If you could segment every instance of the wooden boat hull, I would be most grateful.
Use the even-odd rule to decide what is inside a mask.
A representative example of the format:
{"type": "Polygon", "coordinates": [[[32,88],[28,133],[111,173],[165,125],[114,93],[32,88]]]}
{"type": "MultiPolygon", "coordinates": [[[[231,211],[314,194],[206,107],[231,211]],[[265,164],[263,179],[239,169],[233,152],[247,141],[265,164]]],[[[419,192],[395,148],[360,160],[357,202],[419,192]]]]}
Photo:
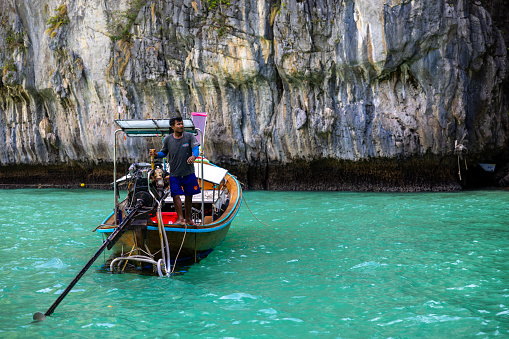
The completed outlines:
{"type": "MultiPolygon", "coordinates": [[[[196,230],[181,231],[165,227],[166,234],[170,248],[171,261],[176,260],[178,255],[178,260],[194,260],[196,261],[203,258],[224,241],[231,225],[229,223],[220,229],[209,232],[196,232],[196,230]]],[[[142,249],[146,246],[156,261],[161,258],[161,244],[157,227],[148,227],[149,229],[139,229],[126,231],[123,235],[112,248],[112,257],[115,258],[128,255],[146,255],[148,251],[137,250],[142,249]]]]}

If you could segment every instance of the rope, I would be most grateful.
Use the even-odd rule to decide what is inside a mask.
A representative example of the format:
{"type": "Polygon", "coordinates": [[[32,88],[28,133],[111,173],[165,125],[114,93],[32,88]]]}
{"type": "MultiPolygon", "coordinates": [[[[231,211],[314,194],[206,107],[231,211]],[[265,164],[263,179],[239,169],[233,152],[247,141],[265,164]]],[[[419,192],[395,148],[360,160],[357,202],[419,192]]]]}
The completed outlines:
{"type": "Polygon", "coordinates": [[[180,246],[179,250],[175,258],[175,259],[174,263],[173,268],[170,273],[171,274],[173,274],[175,270],[177,263],[178,258],[184,243],[187,232],[187,228],[188,224],[186,222],[185,227],[185,231],[183,237],[182,242],[180,246]]]}
{"type": "MultiPolygon", "coordinates": [[[[460,156],[458,156],[458,173],[460,182],[462,180],[461,173],[460,160],[460,156]]],[[[466,158],[464,159],[465,165],[465,170],[468,171],[468,168],[466,158]]]]}
{"type": "MultiPolygon", "coordinates": [[[[167,240],[166,232],[164,228],[164,223],[162,217],[162,213],[161,211],[162,205],[160,200],[157,211],[158,228],[161,246],[162,260],[165,266],[166,276],[169,276],[171,269],[170,253],[169,248],[169,244],[167,240]]],[[[158,261],[158,270],[160,277],[161,275],[159,265],[160,265],[160,261],[158,261]]]]}
{"type": "MultiPolygon", "coordinates": [[[[128,255],[128,257],[131,256],[132,252],[135,250],[136,244],[137,243],[135,243],[132,248],[128,255]]],[[[121,271],[122,272],[124,271],[126,266],[128,262],[128,260],[126,260],[123,267],[121,271]]]]}
{"type": "Polygon", "coordinates": [[[460,182],[462,180],[461,175],[460,159],[460,156],[458,156],[458,173],[460,182]]]}
{"type": "Polygon", "coordinates": [[[243,198],[243,202],[247,205],[246,206],[256,220],[262,224],[266,226],[271,227],[271,226],[263,222],[257,218],[249,207],[247,203],[247,201],[244,196],[243,198]]]}
{"type": "MultiPolygon", "coordinates": [[[[249,207],[247,201],[247,200],[243,195],[242,199],[248,209],[252,215],[257,221],[266,226],[271,227],[273,227],[269,225],[265,223],[264,223],[256,217],[252,211],[249,207]]],[[[235,177],[242,187],[243,190],[245,188],[245,184],[239,180],[235,177]]]]}
{"type": "MultiPolygon", "coordinates": [[[[248,203],[247,205],[247,201],[246,197],[242,196],[242,201],[246,203],[246,206],[249,211],[254,218],[261,224],[269,227],[273,227],[269,225],[268,225],[256,217],[249,207],[248,203]]],[[[239,183],[243,190],[246,186],[246,184],[245,184],[235,177],[239,183]]]]}
{"type": "MultiPolygon", "coordinates": [[[[462,144],[461,141],[459,144],[457,139],[456,141],[455,139],[455,145],[454,154],[457,154],[458,156],[458,172],[459,180],[462,181],[461,172],[460,160],[462,160],[464,155],[466,155],[468,151],[467,147],[462,144]]],[[[468,171],[467,161],[466,160],[466,156],[464,160],[465,162],[465,170],[468,171]]]]}

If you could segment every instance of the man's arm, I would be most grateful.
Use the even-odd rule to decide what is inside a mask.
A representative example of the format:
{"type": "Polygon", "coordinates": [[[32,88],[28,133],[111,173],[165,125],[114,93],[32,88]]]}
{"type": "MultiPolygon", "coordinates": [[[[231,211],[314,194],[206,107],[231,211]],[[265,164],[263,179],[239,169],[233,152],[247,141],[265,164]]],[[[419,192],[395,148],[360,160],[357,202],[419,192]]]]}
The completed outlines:
{"type": "Polygon", "coordinates": [[[163,145],[161,151],[160,151],[156,153],[156,150],[154,149],[150,149],[149,152],[149,156],[154,156],[154,158],[163,158],[167,156],[168,152],[167,138],[170,136],[166,136],[164,140],[163,141],[163,145]]]}
{"type": "Polygon", "coordinates": [[[150,157],[154,156],[154,158],[162,158],[167,156],[167,153],[166,153],[162,151],[160,151],[156,153],[154,148],[149,150],[149,155],[150,157]]]}
{"type": "Polygon", "coordinates": [[[194,163],[195,160],[199,154],[199,146],[200,145],[196,146],[192,149],[192,155],[187,159],[187,163],[190,164],[194,163]]]}
{"type": "Polygon", "coordinates": [[[199,151],[200,145],[195,146],[192,150],[192,154],[195,156],[196,159],[199,155],[199,151]]]}

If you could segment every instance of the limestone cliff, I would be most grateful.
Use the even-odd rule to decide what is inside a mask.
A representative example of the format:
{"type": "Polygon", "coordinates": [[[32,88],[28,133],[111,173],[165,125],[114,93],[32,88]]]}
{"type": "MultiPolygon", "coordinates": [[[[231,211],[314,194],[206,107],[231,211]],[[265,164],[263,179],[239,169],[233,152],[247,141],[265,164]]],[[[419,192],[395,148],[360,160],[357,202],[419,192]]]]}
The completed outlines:
{"type": "MultiPolygon", "coordinates": [[[[496,161],[500,170],[507,154],[509,133],[507,70],[507,51],[502,34],[481,2],[466,0],[327,0],[264,1],[260,0],[125,0],[121,1],[73,0],[0,0],[1,25],[0,29],[2,78],[0,84],[0,178],[6,183],[23,181],[15,176],[26,175],[24,169],[70,180],[62,173],[79,172],[77,180],[92,168],[110,169],[113,153],[114,119],[118,117],[117,106],[122,105],[121,118],[163,118],[195,111],[208,111],[206,157],[229,168],[251,187],[274,189],[364,189],[429,190],[458,188],[458,154],[464,180],[467,167],[474,171],[478,161],[496,161]]],[[[146,150],[161,141],[128,140],[119,142],[120,159],[126,162],[146,157],[146,150]]]]}

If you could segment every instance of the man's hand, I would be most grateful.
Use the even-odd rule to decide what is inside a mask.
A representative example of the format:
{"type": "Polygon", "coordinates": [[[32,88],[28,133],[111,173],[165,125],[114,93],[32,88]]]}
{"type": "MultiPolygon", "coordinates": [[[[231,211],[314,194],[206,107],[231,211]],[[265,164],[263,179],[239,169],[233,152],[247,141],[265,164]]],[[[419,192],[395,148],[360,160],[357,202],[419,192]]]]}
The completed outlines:
{"type": "Polygon", "coordinates": [[[191,156],[187,159],[187,163],[190,164],[194,163],[194,162],[196,158],[193,154],[192,156],[191,156]]]}
{"type": "Polygon", "coordinates": [[[149,157],[152,157],[157,158],[157,154],[155,149],[150,149],[149,152],[149,157]]]}

